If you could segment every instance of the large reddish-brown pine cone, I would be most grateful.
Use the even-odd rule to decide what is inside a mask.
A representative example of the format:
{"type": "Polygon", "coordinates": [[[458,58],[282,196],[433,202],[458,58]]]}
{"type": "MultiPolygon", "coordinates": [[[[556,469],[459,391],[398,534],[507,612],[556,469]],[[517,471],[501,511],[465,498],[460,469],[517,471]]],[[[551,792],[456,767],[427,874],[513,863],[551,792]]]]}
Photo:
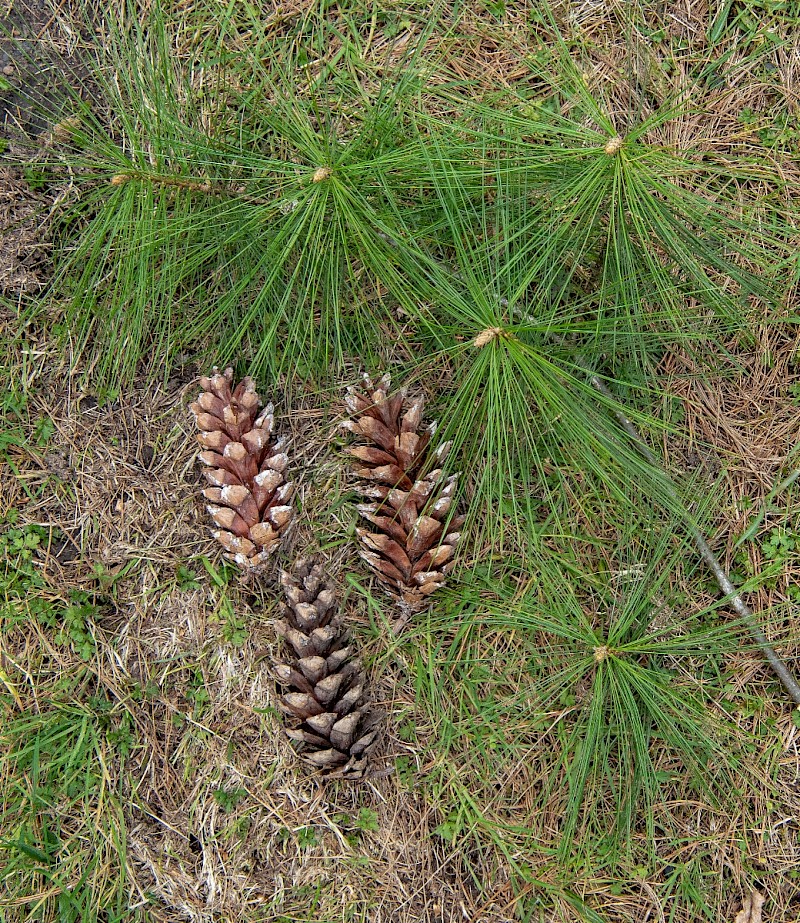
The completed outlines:
{"type": "Polygon", "coordinates": [[[284,572],[281,578],[286,600],[283,617],[276,627],[285,642],[284,659],[273,666],[274,676],[285,689],[279,698],[279,705],[287,720],[286,733],[298,746],[301,758],[320,769],[328,776],[356,778],[363,774],[369,756],[378,740],[382,714],[369,705],[365,697],[365,676],[359,663],[353,656],[348,634],[340,619],[334,586],[320,565],[308,560],[299,560],[291,572],[284,572]]]}
{"type": "Polygon", "coordinates": [[[370,502],[358,505],[360,515],[372,525],[372,529],[359,528],[360,554],[382,582],[414,611],[425,605],[428,596],[444,584],[446,576],[454,565],[454,555],[464,517],[451,515],[457,484],[457,474],[446,477],[440,467],[450,447],[449,443],[441,444],[434,453],[430,447],[436,424],[422,426],[423,398],[409,402],[403,389],[390,396],[391,377],[384,375],[376,384],[365,374],[364,389],[348,388],[346,403],[352,418],[343,425],[363,442],[349,450],[357,460],[356,473],[362,481],[357,488],[370,502]]]}
{"type": "Polygon", "coordinates": [[[200,432],[197,438],[204,450],[198,456],[207,469],[203,472],[210,485],[203,493],[210,502],[207,509],[219,529],[214,535],[224,548],[227,556],[246,571],[261,568],[285,536],[293,520],[292,494],[294,485],[286,479],[288,457],[284,451],[285,439],[273,440],[274,408],[270,402],[259,415],[260,401],[253,380],[247,376],[232,390],[233,371],[229,368],[222,374],[215,367],[213,376],[200,378],[202,391],[197,401],[190,405],[200,432]]]}

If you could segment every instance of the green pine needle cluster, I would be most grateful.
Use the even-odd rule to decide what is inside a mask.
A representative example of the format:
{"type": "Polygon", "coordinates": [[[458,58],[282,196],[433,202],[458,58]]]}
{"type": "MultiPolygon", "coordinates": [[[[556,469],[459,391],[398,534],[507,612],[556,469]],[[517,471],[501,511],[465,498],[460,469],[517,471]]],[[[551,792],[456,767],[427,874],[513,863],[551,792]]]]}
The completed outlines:
{"type": "MultiPolygon", "coordinates": [[[[445,431],[459,449],[451,457],[476,484],[472,510],[499,535],[535,520],[537,487],[552,460],[566,451],[621,499],[626,478],[645,476],[659,494],[658,474],[645,470],[587,384],[586,367],[647,393],[650,372],[669,343],[701,351],[703,341],[736,333],[746,339],[752,313],[775,303],[790,247],[773,208],[765,218],[765,183],[776,202],[782,183],[746,154],[717,158],[708,150],[677,151],[660,138],[670,121],[693,104],[690,93],[621,128],[590,90],[557,33],[551,61],[530,63],[535,92],[508,91],[486,103],[449,81],[443,59],[425,48],[437,19],[396,59],[379,68],[347,55],[347,67],[329,61],[328,47],[348,48],[330,19],[312,17],[292,43],[273,38],[253,16],[244,50],[232,18],[222,18],[217,38],[182,58],[173,55],[168,24],[157,10],[147,23],[112,19],[94,74],[100,105],[64,100],[47,155],[51,176],[71,183],[60,213],[55,277],[46,304],[64,304],[66,330],[94,385],[115,391],[139,373],[164,377],[176,361],[234,363],[262,381],[281,380],[288,392],[302,382],[325,386],[355,364],[369,370],[400,362],[410,374],[449,380],[445,431]]],[[[659,426],[644,414],[645,429],[659,426]]]]}
{"type": "MultiPolygon", "coordinates": [[[[552,543],[552,557],[535,570],[510,560],[489,565],[452,587],[447,601],[413,637],[421,726],[436,728],[437,757],[429,786],[441,802],[458,804],[446,833],[466,850],[488,839],[509,858],[539,855],[566,883],[585,866],[600,876],[643,865],[654,869],[666,862],[682,829],[678,818],[686,808],[728,817],[742,814],[758,781],[753,769],[754,741],[740,726],[728,700],[736,654],[755,649],[745,623],[731,619],[717,600],[700,606],[686,599],[685,582],[702,581],[702,572],[692,560],[692,546],[656,517],[630,519],[598,562],[597,551],[583,558],[564,541],[552,543]]],[[[518,874],[523,881],[532,879],[523,862],[518,874]]]]}

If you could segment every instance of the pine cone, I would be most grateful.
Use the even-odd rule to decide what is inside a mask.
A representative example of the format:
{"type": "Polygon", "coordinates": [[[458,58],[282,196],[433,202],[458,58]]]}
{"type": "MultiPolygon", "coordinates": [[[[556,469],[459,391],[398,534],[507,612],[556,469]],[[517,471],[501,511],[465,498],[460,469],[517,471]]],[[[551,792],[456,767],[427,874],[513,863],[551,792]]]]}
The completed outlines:
{"type": "Polygon", "coordinates": [[[289,690],[280,695],[278,704],[290,723],[285,733],[298,743],[301,757],[331,777],[357,778],[362,775],[371,752],[378,740],[381,714],[369,706],[364,699],[365,677],[360,665],[352,656],[348,635],[339,618],[334,586],[320,565],[308,560],[299,560],[292,573],[283,572],[281,579],[287,601],[284,607],[284,619],[275,626],[286,643],[286,662],[274,665],[275,678],[289,690]]]}
{"type": "Polygon", "coordinates": [[[197,438],[205,450],[198,457],[208,468],[204,473],[211,486],[202,492],[210,502],[207,508],[213,520],[221,528],[213,534],[226,551],[226,556],[245,570],[257,569],[263,566],[285,536],[293,520],[293,508],[290,504],[294,485],[284,478],[289,459],[283,450],[285,441],[272,439],[274,409],[271,403],[258,415],[260,401],[252,379],[246,376],[232,391],[233,370],[229,368],[221,375],[215,367],[213,376],[200,378],[202,391],[197,401],[190,405],[200,432],[197,438]]]}
{"type": "Polygon", "coordinates": [[[360,484],[358,490],[371,501],[357,507],[362,517],[378,530],[358,529],[361,556],[376,574],[411,612],[424,606],[429,595],[444,584],[446,575],[454,565],[454,554],[464,516],[449,518],[458,480],[456,475],[445,477],[440,466],[451,445],[443,443],[434,453],[429,450],[436,424],[421,428],[424,403],[421,397],[409,404],[404,389],[389,397],[390,377],[386,374],[375,384],[365,375],[366,392],[349,387],[346,402],[352,418],[343,425],[368,444],[353,447],[350,452],[360,463],[356,468],[357,475],[370,484],[360,484]]]}

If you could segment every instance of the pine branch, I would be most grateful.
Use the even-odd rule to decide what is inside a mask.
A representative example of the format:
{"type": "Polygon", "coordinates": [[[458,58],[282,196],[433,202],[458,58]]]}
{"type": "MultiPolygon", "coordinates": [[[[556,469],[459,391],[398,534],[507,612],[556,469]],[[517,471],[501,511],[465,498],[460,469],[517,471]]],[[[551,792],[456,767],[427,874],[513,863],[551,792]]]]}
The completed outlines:
{"type": "MultiPolygon", "coordinates": [[[[730,599],[734,609],[744,620],[752,637],[791,698],[800,708],[800,685],[771,645],[752,611],[746,604],[708,544],[704,536],[689,518],[684,516],[687,528],[704,560],[713,574],[723,594],[730,599]]],[[[629,436],[637,449],[646,460],[658,470],[661,466],[659,460],[646,443],[636,427],[620,408],[613,412],[620,425],[629,436]]],[[[610,390],[600,377],[590,371],[584,360],[579,363],[586,369],[592,386],[607,399],[617,402],[610,390]]],[[[682,504],[677,492],[668,482],[665,488],[678,507],[682,504]]]]}

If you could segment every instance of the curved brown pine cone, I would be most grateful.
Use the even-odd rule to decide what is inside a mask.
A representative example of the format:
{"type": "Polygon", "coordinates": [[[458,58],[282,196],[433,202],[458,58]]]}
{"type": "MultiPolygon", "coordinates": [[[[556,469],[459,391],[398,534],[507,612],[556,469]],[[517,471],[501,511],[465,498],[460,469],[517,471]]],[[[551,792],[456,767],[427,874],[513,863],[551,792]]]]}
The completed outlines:
{"type": "Polygon", "coordinates": [[[449,443],[441,445],[435,453],[429,450],[435,424],[422,428],[423,398],[408,403],[404,389],[390,396],[391,377],[384,375],[376,384],[365,374],[365,390],[349,387],[346,402],[352,418],[343,425],[365,443],[351,449],[349,453],[357,459],[356,472],[363,482],[357,489],[371,502],[357,506],[361,516],[372,525],[372,529],[358,528],[361,555],[382,582],[413,611],[422,608],[430,594],[443,585],[447,574],[454,565],[454,553],[465,517],[450,515],[457,484],[457,475],[445,477],[440,466],[450,447],[449,443]]]}
{"type": "Polygon", "coordinates": [[[297,562],[293,572],[283,572],[281,579],[286,599],[283,618],[276,627],[286,644],[284,661],[273,666],[276,679],[287,689],[279,698],[279,707],[287,717],[287,735],[299,744],[300,757],[333,777],[357,778],[362,775],[371,752],[378,740],[382,714],[366,703],[364,694],[365,678],[359,662],[353,658],[348,636],[340,618],[333,584],[320,565],[304,559],[297,562]]]}
{"type": "Polygon", "coordinates": [[[246,570],[261,568],[285,536],[293,520],[291,501],[294,486],[284,478],[288,462],[283,439],[273,440],[274,409],[271,403],[259,414],[260,401],[252,379],[247,376],[232,390],[233,371],[229,367],[222,375],[215,367],[213,376],[200,378],[202,391],[197,401],[190,405],[200,432],[197,438],[204,450],[198,457],[207,467],[204,473],[210,485],[203,493],[210,502],[207,509],[219,529],[213,534],[226,550],[226,556],[246,570]]]}

